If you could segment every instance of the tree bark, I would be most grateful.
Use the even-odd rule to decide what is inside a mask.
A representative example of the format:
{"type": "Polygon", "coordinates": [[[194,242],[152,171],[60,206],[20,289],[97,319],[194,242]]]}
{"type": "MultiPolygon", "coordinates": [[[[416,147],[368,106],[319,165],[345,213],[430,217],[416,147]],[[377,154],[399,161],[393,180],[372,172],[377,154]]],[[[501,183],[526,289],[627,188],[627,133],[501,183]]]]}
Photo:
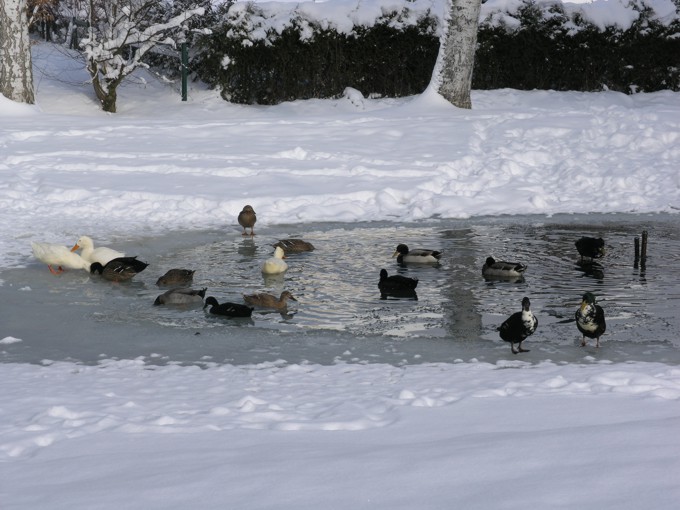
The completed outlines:
{"type": "Polygon", "coordinates": [[[481,0],[451,0],[446,29],[440,48],[436,66],[433,75],[437,90],[441,95],[455,106],[467,109],[472,109],[471,94],[472,77],[477,40],[477,35],[481,5],[481,0]]]}
{"type": "Polygon", "coordinates": [[[31,104],[35,102],[33,83],[32,65],[26,8],[26,0],[1,0],[0,5],[0,92],[6,97],[14,101],[31,104]]]}

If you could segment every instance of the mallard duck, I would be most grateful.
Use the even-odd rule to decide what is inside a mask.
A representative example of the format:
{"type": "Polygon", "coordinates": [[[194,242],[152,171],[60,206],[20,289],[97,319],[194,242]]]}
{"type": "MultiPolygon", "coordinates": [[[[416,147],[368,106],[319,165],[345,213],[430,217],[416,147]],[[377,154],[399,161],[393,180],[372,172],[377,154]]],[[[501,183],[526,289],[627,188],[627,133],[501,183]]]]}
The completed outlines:
{"type": "Polygon", "coordinates": [[[199,290],[190,288],[173,288],[158,296],[154,302],[154,305],[191,305],[202,304],[207,290],[207,287],[199,290]]]}
{"type": "Polygon", "coordinates": [[[522,301],[522,311],[513,313],[510,317],[503,322],[499,328],[500,336],[503,340],[511,344],[511,349],[514,354],[521,352],[528,352],[530,351],[522,348],[522,343],[526,338],[534,333],[537,328],[538,322],[536,318],[530,309],[530,301],[528,297],[524,297],[522,301]],[[518,344],[518,348],[515,350],[515,344],[518,344]]]}
{"type": "Polygon", "coordinates": [[[135,257],[119,257],[111,260],[104,265],[98,262],[92,263],[90,269],[91,274],[99,273],[105,280],[120,282],[129,280],[142,271],[149,265],[147,263],[140,261],[135,257]]]}
{"type": "Polygon", "coordinates": [[[246,205],[238,215],[238,223],[243,227],[243,231],[242,235],[247,235],[246,228],[251,228],[250,236],[256,235],[254,233],[254,225],[256,222],[256,214],[254,210],[251,205],[246,205]]]}
{"type": "Polygon", "coordinates": [[[81,236],[71,250],[72,251],[82,250],[80,254],[82,258],[91,263],[97,262],[104,266],[113,259],[125,257],[125,254],[107,247],[99,247],[95,249],[93,241],[89,236],[81,236]]]}
{"type": "Polygon", "coordinates": [[[274,256],[269,258],[262,263],[261,269],[262,273],[271,275],[276,274],[284,273],[288,268],[287,263],[283,260],[285,257],[284,250],[280,246],[276,246],[274,253],[274,256]]]}
{"type": "Polygon", "coordinates": [[[184,286],[192,283],[195,270],[181,269],[169,269],[163,276],[159,277],[156,283],[157,286],[184,286]]]}
{"type": "Polygon", "coordinates": [[[492,257],[488,256],[482,268],[482,275],[488,277],[494,276],[501,277],[522,277],[528,266],[522,263],[502,261],[497,261],[492,257]]]}
{"type": "Polygon", "coordinates": [[[438,263],[442,255],[440,251],[425,249],[417,249],[409,250],[408,246],[404,244],[399,244],[394,252],[393,257],[397,257],[397,263],[420,263],[429,264],[438,263]]]}
{"type": "Polygon", "coordinates": [[[599,339],[606,329],[605,315],[601,306],[597,304],[594,294],[587,292],[582,296],[582,302],[579,308],[575,313],[576,323],[578,329],[583,335],[581,346],[586,346],[586,337],[591,338],[595,338],[596,342],[596,347],[600,347],[599,339]]]}
{"type": "Polygon", "coordinates": [[[381,299],[385,299],[387,296],[400,297],[417,297],[415,291],[418,284],[418,279],[408,277],[401,275],[396,275],[388,276],[386,269],[381,269],[380,273],[380,277],[378,285],[381,295],[381,299]]]}
{"type": "Polygon", "coordinates": [[[592,259],[604,257],[605,251],[605,241],[601,238],[583,237],[574,242],[577,250],[581,257],[581,261],[585,257],[592,259]]]}
{"type": "Polygon", "coordinates": [[[209,311],[211,314],[232,317],[251,317],[253,308],[245,305],[235,303],[227,302],[219,304],[215,297],[211,296],[205,299],[204,309],[209,306],[211,307],[209,311]]]}
{"type": "Polygon", "coordinates": [[[312,251],[316,248],[309,242],[300,239],[295,238],[293,239],[280,240],[272,246],[277,247],[281,247],[286,255],[300,253],[310,251],[312,251]]]}
{"type": "Polygon", "coordinates": [[[289,300],[298,301],[289,291],[283,291],[279,298],[273,295],[266,293],[260,293],[243,296],[245,302],[256,307],[269,308],[277,310],[285,310],[287,307],[287,301],[289,300]]]}
{"type": "Polygon", "coordinates": [[[36,259],[46,264],[51,273],[56,274],[63,272],[65,268],[70,269],[79,269],[90,270],[90,263],[85,260],[79,255],[73,252],[66,246],[51,243],[35,242],[31,242],[32,252],[36,259]],[[57,266],[56,270],[51,266],[57,266]]]}

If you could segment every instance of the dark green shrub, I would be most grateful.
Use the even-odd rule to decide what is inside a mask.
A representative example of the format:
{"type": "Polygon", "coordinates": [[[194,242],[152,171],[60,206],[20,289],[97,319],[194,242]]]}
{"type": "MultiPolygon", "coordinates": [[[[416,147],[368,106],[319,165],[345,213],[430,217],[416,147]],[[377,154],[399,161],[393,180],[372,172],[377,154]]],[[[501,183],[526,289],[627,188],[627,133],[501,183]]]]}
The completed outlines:
{"type": "MultiPolygon", "coordinates": [[[[201,79],[220,90],[223,97],[231,102],[270,104],[296,99],[338,97],[348,85],[364,93],[394,97],[421,93],[429,84],[439,45],[437,30],[440,21],[429,12],[412,22],[406,1],[402,10],[384,14],[370,26],[356,26],[350,34],[334,31],[329,25],[294,14],[280,33],[267,25],[267,15],[256,3],[232,12],[227,5],[218,14],[212,35],[201,38],[199,54],[192,64],[201,79]]],[[[512,88],[526,90],[539,89],[595,91],[607,88],[628,93],[637,91],[680,90],[680,21],[665,25],[653,19],[650,9],[637,6],[641,17],[627,30],[612,26],[601,29],[578,14],[568,14],[560,2],[538,4],[531,0],[525,0],[513,15],[517,23],[511,27],[487,19],[480,23],[473,81],[474,89],[512,88]]]]}

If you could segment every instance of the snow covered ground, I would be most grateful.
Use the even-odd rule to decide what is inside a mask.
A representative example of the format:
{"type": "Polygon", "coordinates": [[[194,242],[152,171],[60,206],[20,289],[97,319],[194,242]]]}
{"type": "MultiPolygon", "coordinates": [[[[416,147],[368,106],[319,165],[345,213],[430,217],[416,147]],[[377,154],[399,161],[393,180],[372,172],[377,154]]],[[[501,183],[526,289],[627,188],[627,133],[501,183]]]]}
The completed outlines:
{"type": "MultiPolygon", "coordinates": [[[[468,358],[452,364],[397,365],[341,362],[328,366],[285,361],[241,365],[159,366],[146,359],[104,359],[96,366],[46,360],[40,365],[0,364],[0,502],[3,510],[50,509],[318,509],[567,508],[598,509],[676,508],[680,495],[680,367],[652,362],[611,363],[605,349],[585,351],[580,364],[551,359],[532,364],[514,357],[491,364],[468,358]]],[[[247,202],[258,212],[258,225],[372,221],[437,223],[438,219],[485,215],[590,212],[677,213],[680,209],[680,93],[649,94],[525,92],[503,90],[473,93],[473,111],[458,111],[431,93],[407,99],[366,99],[353,90],[337,100],[301,101],[270,107],[229,105],[214,92],[194,88],[184,104],[175,88],[141,75],[121,89],[118,115],[101,113],[81,67],[53,45],[35,45],[37,106],[18,105],[0,97],[0,267],[47,271],[31,257],[30,241],[47,241],[70,245],[84,232],[106,245],[143,236],[200,229],[223,229],[225,236],[241,237],[235,216],[247,202]]],[[[22,331],[7,331],[0,323],[0,351],[20,348],[22,331]]]]}

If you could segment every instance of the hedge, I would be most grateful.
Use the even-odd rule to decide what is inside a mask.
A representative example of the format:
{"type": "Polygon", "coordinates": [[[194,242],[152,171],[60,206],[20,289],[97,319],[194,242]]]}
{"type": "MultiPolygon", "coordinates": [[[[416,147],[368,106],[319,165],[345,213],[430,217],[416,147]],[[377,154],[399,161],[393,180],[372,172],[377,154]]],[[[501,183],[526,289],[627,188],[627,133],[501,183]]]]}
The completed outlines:
{"type": "MultiPolygon", "coordinates": [[[[348,85],[367,95],[397,97],[420,93],[428,86],[438,51],[440,18],[428,10],[414,19],[407,0],[402,8],[382,13],[371,26],[355,25],[350,32],[296,13],[278,30],[262,22],[263,14],[256,4],[248,4],[235,11],[228,6],[222,9],[212,34],[199,40],[200,48],[192,64],[199,78],[220,90],[224,99],[238,103],[272,104],[297,99],[338,97],[348,85]]],[[[680,20],[661,22],[645,4],[633,4],[640,17],[627,29],[609,25],[603,29],[581,16],[567,13],[559,2],[538,4],[530,0],[523,0],[513,15],[515,22],[511,25],[490,17],[480,22],[473,82],[474,89],[512,88],[525,90],[538,89],[593,91],[608,89],[629,93],[662,90],[680,90],[680,20]]]]}

